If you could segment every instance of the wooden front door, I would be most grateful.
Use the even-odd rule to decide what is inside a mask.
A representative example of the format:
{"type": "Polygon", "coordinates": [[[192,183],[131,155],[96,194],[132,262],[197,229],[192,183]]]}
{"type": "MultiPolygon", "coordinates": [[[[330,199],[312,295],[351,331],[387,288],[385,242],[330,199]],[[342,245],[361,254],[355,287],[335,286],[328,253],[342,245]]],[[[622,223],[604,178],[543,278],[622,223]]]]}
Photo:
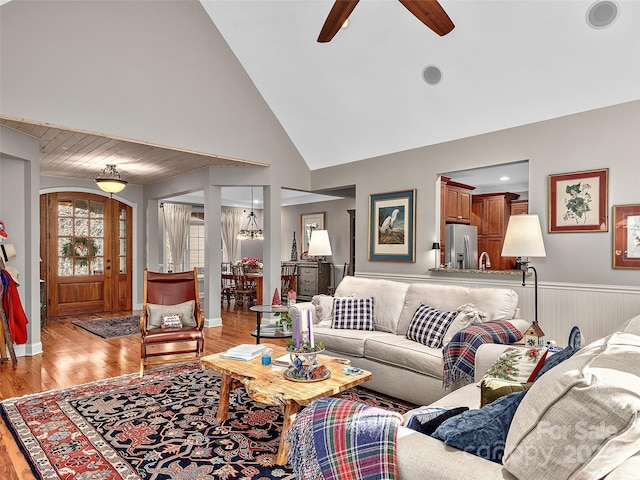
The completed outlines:
{"type": "Polygon", "coordinates": [[[131,309],[131,261],[132,211],[130,207],[116,200],[93,194],[74,192],[48,194],[41,196],[41,220],[43,263],[43,273],[47,288],[47,310],[50,317],[91,313],[108,313],[131,309]]]}

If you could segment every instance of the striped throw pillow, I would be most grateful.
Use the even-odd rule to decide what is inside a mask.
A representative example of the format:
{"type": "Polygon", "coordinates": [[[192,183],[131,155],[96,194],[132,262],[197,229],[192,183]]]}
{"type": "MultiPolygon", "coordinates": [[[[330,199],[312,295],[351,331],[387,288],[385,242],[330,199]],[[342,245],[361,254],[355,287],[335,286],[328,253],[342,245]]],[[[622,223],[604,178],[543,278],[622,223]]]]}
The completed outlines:
{"type": "Polygon", "coordinates": [[[456,311],[443,312],[421,303],[413,316],[407,331],[406,336],[408,339],[416,341],[430,347],[438,348],[442,348],[442,339],[448,328],[458,314],[456,311]]]}
{"type": "Polygon", "coordinates": [[[339,297],[335,297],[334,300],[332,328],[339,329],[374,330],[374,324],[373,320],[374,314],[374,298],[339,297]]]}

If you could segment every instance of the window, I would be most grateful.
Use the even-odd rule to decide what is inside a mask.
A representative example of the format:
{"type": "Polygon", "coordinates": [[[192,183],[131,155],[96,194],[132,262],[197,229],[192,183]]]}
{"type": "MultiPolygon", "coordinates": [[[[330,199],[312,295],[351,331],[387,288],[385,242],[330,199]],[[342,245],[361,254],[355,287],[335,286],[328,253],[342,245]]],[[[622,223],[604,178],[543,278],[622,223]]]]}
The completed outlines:
{"type": "MultiPolygon", "coordinates": [[[[187,247],[185,252],[186,266],[185,270],[191,270],[195,267],[202,271],[204,268],[205,242],[204,217],[204,213],[201,208],[193,207],[191,214],[189,230],[187,240],[187,247]]],[[[169,245],[169,241],[166,229],[164,231],[164,254],[166,269],[169,272],[174,271],[174,264],[169,245]]]]}

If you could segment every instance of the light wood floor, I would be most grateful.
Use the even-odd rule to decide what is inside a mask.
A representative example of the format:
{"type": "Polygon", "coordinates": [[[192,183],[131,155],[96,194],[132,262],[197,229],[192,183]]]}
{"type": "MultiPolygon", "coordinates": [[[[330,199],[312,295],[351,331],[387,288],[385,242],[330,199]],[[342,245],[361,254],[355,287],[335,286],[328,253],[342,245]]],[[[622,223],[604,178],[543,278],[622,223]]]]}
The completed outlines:
{"type": "MultiPolygon", "coordinates": [[[[140,346],[139,337],[134,336],[105,340],[71,324],[74,319],[100,318],[100,314],[78,317],[66,317],[62,319],[49,319],[41,335],[43,353],[32,357],[18,357],[18,365],[13,365],[10,361],[0,364],[0,399],[4,399],[77,385],[139,371],[140,346]]],[[[249,334],[255,326],[256,317],[253,312],[235,307],[224,304],[222,313],[223,327],[205,328],[205,354],[215,353],[241,343],[254,343],[256,339],[249,334]]],[[[3,421],[0,421],[0,479],[5,480],[35,480],[34,476],[3,421]]],[[[284,345],[284,339],[268,339],[269,343],[284,345]]],[[[123,312],[112,316],[128,315],[132,312],[123,312]]]]}

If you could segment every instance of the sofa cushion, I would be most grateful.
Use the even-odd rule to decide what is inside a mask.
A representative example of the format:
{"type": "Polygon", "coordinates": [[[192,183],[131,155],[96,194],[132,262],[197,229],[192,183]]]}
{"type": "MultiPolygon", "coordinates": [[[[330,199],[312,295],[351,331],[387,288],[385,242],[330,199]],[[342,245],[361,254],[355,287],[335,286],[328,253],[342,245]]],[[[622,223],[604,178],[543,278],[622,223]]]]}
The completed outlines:
{"type": "Polygon", "coordinates": [[[578,350],[571,347],[567,347],[562,350],[552,355],[548,355],[544,363],[536,375],[533,381],[535,382],[542,375],[553,368],[569,358],[575,354],[578,350]]]}
{"type": "Polygon", "coordinates": [[[486,373],[487,376],[515,382],[533,382],[538,372],[544,363],[548,352],[548,348],[537,348],[517,347],[511,346],[506,349],[488,370],[486,373]]]}
{"type": "Polygon", "coordinates": [[[414,313],[421,302],[444,311],[455,310],[465,304],[473,304],[475,308],[488,314],[486,321],[491,320],[512,319],[516,315],[518,304],[518,296],[516,292],[510,289],[494,288],[475,288],[427,283],[414,283],[409,285],[404,304],[399,320],[397,330],[399,334],[405,335],[414,313]]]}
{"type": "MultiPolygon", "coordinates": [[[[374,324],[376,330],[394,333],[398,333],[398,322],[404,305],[406,293],[409,288],[409,284],[400,282],[377,279],[372,279],[350,276],[345,276],[336,289],[335,295],[345,297],[351,296],[362,297],[373,297],[375,301],[374,324]]],[[[400,334],[404,335],[407,329],[400,334]]]]}
{"type": "Polygon", "coordinates": [[[163,323],[163,317],[176,314],[181,316],[181,322],[183,326],[196,326],[195,316],[194,318],[195,300],[191,300],[180,304],[171,305],[147,304],[148,320],[148,328],[160,328],[163,323]]]}
{"type": "Polygon", "coordinates": [[[468,407],[423,407],[423,409],[418,411],[413,412],[412,416],[407,424],[407,428],[417,431],[425,435],[431,435],[444,421],[468,410],[468,407]]]}
{"type": "Polygon", "coordinates": [[[492,377],[485,377],[480,384],[480,392],[481,399],[480,406],[482,407],[502,397],[510,394],[516,392],[527,390],[531,387],[532,383],[525,383],[510,381],[492,377]]]}
{"type": "Polygon", "coordinates": [[[540,377],[528,392],[513,420],[507,439],[504,458],[505,467],[519,479],[563,479],[602,478],[628,458],[638,452],[640,441],[640,370],[640,336],[617,332],[587,346],[540,377]]]}
{"type": "Polygon", "coordinates": [[[380,332],[381,334],[368,338],[365,344],[364,356],[368,359],[382,363],[396,366],[422,374],[441,379],[443,370],[442,350],[438,348],[431,348],[402,336],[380,332]]]}
{"type": "Polygon", "coordinates": [[[446,445],[451,446],[500,464],[503,455],[505,442],[511,422],[523,398],[527,392],[521,391],[503,397],[478,410],[469,410],[446,421],[436,429],[432,436],[443,441],[446,445]]]}
{"type": "Polygon", "coordinates": [[[325,349],[333,353],[348,355],[355,357],[364,357],[365,347],[365,342],[377,337],[378,336],[393,335],[383,332],[374,332],[362,330],[340,329],[318,327],[314,329],[314,341],[324,343],[325,349]]]}
{"type": "Polygon", "coordinates": [[[339,329],[374,330],[373,318],[374,314],[374,298],[335,297],[334,302],[333,311],[332,328],[339,329]]]}
{"type": "Polygon", "coordinates": [[[416,311],[408,328],[406,336],[408,339],[413,340],[430,347],[439,348],[442,346],[442,338],[443,336],[458,313],[457,311],[444,312],[428,306],[422,302],[416,311]]]}
{"type": "Polygon", "coordinates": [[[313,296],[311,303],[316,307],[316,325],[322,327],[331,327],[332,323],[333,315],[333,304],[334,298],[333,296],[321,294],[313,296]]]}
{"type": "Polygon", "coordinates": [[[474,304],[464,304],[457,308],[458,314],[449,326],[445,334],[442,339],[442,345],[446,346],[458,331],[470,325],[481,323],[490,320],[490,315],[477,309],[474,304]]]}

